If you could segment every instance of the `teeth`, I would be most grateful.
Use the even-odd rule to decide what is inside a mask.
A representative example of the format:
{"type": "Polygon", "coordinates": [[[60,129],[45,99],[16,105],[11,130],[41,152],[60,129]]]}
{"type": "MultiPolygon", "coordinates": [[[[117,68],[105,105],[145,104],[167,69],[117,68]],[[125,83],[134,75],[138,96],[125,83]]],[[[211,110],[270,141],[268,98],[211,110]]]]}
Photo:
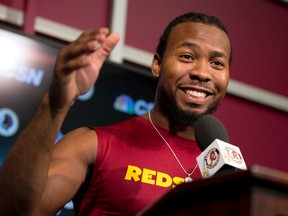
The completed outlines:
{"type": "Polygon", "coordinates": [[[202,92],[200,92],[192,90],[186,90],[186,94],[187,94],[194,97],[199,98],[205,98],[206,97],[206,93],[202,92]]]}

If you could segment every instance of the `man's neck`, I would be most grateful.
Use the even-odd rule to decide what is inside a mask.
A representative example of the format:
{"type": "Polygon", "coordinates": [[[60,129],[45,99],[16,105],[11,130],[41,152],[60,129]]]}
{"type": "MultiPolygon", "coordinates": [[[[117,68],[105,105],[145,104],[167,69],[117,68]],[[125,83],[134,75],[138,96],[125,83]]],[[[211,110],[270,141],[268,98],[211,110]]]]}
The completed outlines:
{"type": "MultiPolygon", "coordinates": [[[[169,131],[175,135],[183,138],[191,140],[195,140],[195,135],[193,126],[185,128],[184,130],[178,131],[176,133],[171,132],[169,125],[169,120],[162,114],[154,108],[150,111],[150,114],[151,120],[153,124],[166,130],[169,131]]],[[[150,121],[149,117],[149,113],[146,113],[143,117],[150,121]]]]}

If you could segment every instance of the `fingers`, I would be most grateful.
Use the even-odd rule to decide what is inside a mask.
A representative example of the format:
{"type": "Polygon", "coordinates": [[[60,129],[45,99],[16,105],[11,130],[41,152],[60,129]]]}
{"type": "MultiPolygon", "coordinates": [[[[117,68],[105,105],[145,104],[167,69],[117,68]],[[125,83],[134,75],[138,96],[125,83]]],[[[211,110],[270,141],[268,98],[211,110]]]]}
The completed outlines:
{"type": "Polygon", "coordinates": [[[97,62],[101,65],[116,45],[120,38],[118,34],[114,33],[109,36],[109,28],[101,28],[99,29],[93,29],[89,31],[82,33],[80,37],[72,43],[67,46],[60,51],[57,59],[56,66],[58,71],[71,72],[78,69],[86,66],[91,63],[91,59],[96,62],[97,62]],[[91,54],[95,55],[90,58],[86,58],[91,54]],[[94,54],[95,50],[98,53],[94,54]]]}
{"type": "Polygon", "coordinates": [[[117,44],[120,38],[120,35],[117,33],[113,33],[110,35],[102,41],[102,44],[97,48],[97,52],[95,52],[91,54],[95,62],[96,58],[100,64],[103,63],[108,56],[117,44]]]}
{"type": "Polygon", "coordinates": [[[99,46],[105,39],[109,33],[109,30],[106,28],[101,28],[99,29],[93,29],[89,31],[83,32],[78,38],[78,39],[73,42],[63,49],[63,57],[66,59],[70,59],[86,53],[92,52],[98,48],[99,46]]]}
{"type": "MultiPolygon", "coordinates": [[[[107,37],[109,33],[109,30],[106,28],[104,28],[99,30],[99,33],[96,32],[96,34],[92,31],[89,35],[89,31],[87,37],[89,41],[88,40],[87,47],[87,51],[94,51],[98,49],[101,45],[103,42],[107,37]]],[[[78,41],[81,43],[86,43],[86,41],[78,41]]]]}

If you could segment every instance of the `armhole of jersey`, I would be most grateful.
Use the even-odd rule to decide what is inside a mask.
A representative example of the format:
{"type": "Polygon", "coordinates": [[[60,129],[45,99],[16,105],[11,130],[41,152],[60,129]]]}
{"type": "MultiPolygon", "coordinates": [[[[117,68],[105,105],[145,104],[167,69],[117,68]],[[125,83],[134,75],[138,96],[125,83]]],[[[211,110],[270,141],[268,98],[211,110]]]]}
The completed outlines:
{"type": "MultiPolygon", "coordinates": [[[[96,153],[96,158],[93,164],[90,164],[87,169],[87,173],[84,181],[77,192],[73,199],[73,201],[77,201],[75,202],[82,200],[85,195],[86,192],[88,191],[91,184],[91,182],[93,178],[94,173],[95,165],[97,161],[97,158],[99,158],[99,137],[98,132],[97,132],[95,127],[91,126],[92,127],[87,127],[90,129],[94,131],[96,135],[98,140],[97,149],[95,149],[96,153]]],[[[100,132],[99,134],[101,134],[100,132]]]]}

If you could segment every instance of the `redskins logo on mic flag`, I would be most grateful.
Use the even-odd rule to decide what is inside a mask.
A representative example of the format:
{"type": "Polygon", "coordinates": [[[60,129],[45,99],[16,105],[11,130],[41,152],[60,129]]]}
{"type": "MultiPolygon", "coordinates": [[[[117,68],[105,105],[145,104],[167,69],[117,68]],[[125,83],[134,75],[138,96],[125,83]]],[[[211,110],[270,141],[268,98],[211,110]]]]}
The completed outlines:
{"type": "Polygon", "coordinates": [[[218,163],[220,158],[219,150],[217,148],[213,148],[208,151],[208,152],[204,157],[205,162],[206,166],[210,169],[214,168],[218,163]]]}
{"type": "Polygon", "coordinates": [[[203,178],[211,177],[212,176],[218,172],[221,168],[227,165],[236,168],[244,170],[248,169],[247,168],[245,162],[240,151],[239,147],[230,144],[226,142],[222,141],[218,139],[215,139],[214,142],[205,149],[196,159],[203,178]]]}

